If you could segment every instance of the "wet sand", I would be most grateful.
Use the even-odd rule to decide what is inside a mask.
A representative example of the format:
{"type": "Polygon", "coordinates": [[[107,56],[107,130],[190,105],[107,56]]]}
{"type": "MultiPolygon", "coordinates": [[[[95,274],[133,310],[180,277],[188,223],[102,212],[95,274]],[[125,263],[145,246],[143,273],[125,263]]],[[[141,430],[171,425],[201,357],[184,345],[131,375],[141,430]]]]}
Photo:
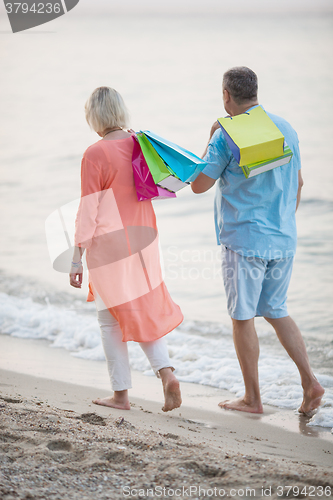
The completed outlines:
{"type": "Polygon", "coordinates": [[[252,497],[291,498],[329,498],[333,489],[333,435],[323,429],[306,427],[307,417],[265,406],[263,416],[237,413],[218,409],[216,403],[229,394],[214,389],[190,384],[182,384],[184,404],[181,408],[168,413],[162,412],[163,399],[159,380],[134,372],[130,412],[93,405],[92,399],[109,395],[105,363],[85,361],[71,357],[66,351],[51,349],[42,342],[6,338],[1,342],[0,377],[0,461],[1,465],[0,498],[4,500],[19,499],[51,499],[192,498],[252,497]],[[24,345],[25,359],[23,353],[10,354],[10,345],[17,350],[19,344],[24,345]],[[32,369],[30,347],[35,354],[35,376],[32,369]],[[37,360],[44,351],[43,374],[37,360]],[[82,384],[71,383],[80,373],[82,384]],[[65,368],[71,360],[71,375],[65,368]],[[101,378],[105,379],[105,388],[101,387],[101,378]],[[14,359],[21,362],[15,365],[14,359]],[[4,357],[4,345],[7,353],[4,357]]]}

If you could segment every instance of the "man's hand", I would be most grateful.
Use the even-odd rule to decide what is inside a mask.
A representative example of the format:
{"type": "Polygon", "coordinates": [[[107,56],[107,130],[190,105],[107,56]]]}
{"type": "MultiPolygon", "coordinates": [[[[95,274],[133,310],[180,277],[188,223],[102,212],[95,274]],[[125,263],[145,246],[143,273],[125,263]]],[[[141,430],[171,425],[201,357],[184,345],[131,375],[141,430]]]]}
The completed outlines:
{"type": "Polygon", "coordinates": [[[211,138],[215,132],[217,130],[221,127],[220,126],[218,122],[219,121],[215,121],[211,128],[210,135],[210,140],[211,138]]]}
{"type": "Polygon", "coordinates": [[[212,137],[216,130],[217,130],[221,127],[220,126],[218,122],[219,121],[215,121],[212,126],[210,132],[210,134],[208,142],[204,152],[202,156],[201,157],[202,159],[206,155],[209,143],[212,137]]]}

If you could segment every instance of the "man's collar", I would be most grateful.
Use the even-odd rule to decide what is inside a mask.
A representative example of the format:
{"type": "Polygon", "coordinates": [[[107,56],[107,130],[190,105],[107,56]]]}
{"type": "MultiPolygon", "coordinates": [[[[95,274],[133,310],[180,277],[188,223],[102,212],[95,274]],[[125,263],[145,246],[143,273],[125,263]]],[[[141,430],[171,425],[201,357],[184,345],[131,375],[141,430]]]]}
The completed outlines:
{"type": "Polygon", "coordinates": [[[247,109],[244,113],[249,111],[259,106],[263,108],[260,104],[255,104],[257,105],[254,105],[247,109]]]}

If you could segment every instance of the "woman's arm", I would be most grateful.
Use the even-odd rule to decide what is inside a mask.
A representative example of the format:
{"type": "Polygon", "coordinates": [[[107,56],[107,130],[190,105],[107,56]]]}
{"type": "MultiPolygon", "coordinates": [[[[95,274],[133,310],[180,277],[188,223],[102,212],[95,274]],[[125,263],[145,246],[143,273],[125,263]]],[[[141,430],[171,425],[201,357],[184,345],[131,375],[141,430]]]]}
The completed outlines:
{"type": "Polygon", "coordinates": [[[100,172],[98,168],[92,161],[87,158],[87,153],[84,154],[81,165],[81,199],[75,223],[75,244],[71,268],[69,275],[70,281],[70,285],[76,288],[81,288],[83,277],[82,256],[86,248],[90,247],[95,230],[97,211],[98,213],[99,198],[101,190],[101,183],[100,172]]]}
{"type": "Polygon", "coordinates": [[[70,281],[70,285],[76,288],[81,288],[83,280],[83,274],[82,257],[84,253],[85,249],[85,248],[75,246],[74,249],[73,258],[71,268],[69,275],[70,281]]]}

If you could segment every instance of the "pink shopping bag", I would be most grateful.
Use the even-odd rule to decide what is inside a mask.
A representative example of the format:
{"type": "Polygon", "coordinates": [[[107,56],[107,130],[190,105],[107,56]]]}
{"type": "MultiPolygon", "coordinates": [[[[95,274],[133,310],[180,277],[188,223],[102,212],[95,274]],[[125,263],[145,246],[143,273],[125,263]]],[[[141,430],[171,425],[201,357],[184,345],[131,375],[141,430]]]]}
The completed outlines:
{"type": "Polygon", "coordinates": [[[132,163],[134,179],[137,193],[138,201],[143,201],[149,199],[160,199],[175,198],[176,194],[156,185],[154,181],[139,144],[136,138],[133,135],[133,140],[134,144],[132,156],[132,163]]]}

